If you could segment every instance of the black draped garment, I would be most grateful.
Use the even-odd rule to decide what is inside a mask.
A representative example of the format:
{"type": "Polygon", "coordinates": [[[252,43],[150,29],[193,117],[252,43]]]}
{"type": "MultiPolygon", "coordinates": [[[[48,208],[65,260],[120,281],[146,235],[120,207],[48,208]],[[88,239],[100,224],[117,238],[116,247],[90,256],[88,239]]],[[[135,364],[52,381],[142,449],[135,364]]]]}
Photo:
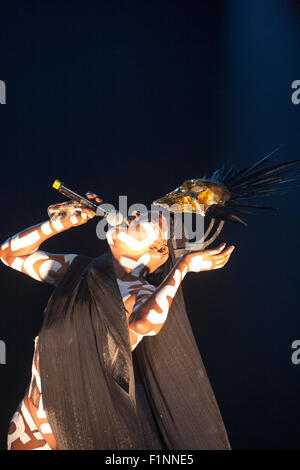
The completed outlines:
{"type": "MultiPolygon", "coordinates": [[[[164,326],[158,335],[143,338],[134,351],[130,352],[129,335],[126,313],[117,283],[112,263],[111,252],[93,259],[81,255],[75,258],[64,277],[54,291],[48,303],[39,339],[40,371],[44,408],[59,449],[99,449],[112,450],[165,449],[184,450],[207,449],[231,449],[216,400],[199,353],[185,308],[181,286],[177,291],[164,326]]],[[[173,252],[165,267],[168,271],[174,263],[173,252]]]]}

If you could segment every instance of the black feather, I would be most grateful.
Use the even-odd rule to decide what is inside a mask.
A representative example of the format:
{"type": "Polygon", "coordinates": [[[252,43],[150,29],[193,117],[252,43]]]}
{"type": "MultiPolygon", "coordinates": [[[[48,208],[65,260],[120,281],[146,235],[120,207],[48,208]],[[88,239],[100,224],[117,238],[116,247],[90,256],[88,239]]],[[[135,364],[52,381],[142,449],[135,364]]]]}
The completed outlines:
{"type": "Polygon", "coordinates": [[[260,160],[243,169],[239,170],[235,170],[231,168],[226,176],[223,181],[224,185],[231,184],[232,180],[237,180],[238,177],[245,176],[247,173],[248,177],[254,169],[255,170],[265,164],[280,148],[281,147],[277,147],[276,149],[271,152],[271,153],[264,157],[260,160]]]}
{"type": "Polygon", "coordinates": [[[263,206],[254,204],[246,204],[234,203],[234,201],[227,203],[226,206],[227,207],[233,207],[231,208],[240,207],[251,208],[267,210],[275,211],[279,209],[277,208],[267,206],[263,206]]]}
{"type": "Polygon", "coordinates": [[[244,221],[234,214],[232,214],[232,211],[224,206],[218,205],[219,204],[214,204],[208,208],[206,214],[213,218],[226,221],[230,221],[236,223],[243,224],[241,225],[247,226],[247,225],[244,221]]]}
{"type": "Polygon", "coordinates": [[[295,160],[295,161],[288,162],[278,165],[273,166],[268,168],[257,170],[254,171],[240,179],[236,179],[231,183],[230,187],[235,187],[244,183],[249,182],[247,183],[254,182],[258,177],[262,176],[266,176],[292,166],[298,166],[300,162],[299,160],[295,160]]]}
{"type": "Polygon", "coordinates": [[[230,191],[230,199],[223,205],[213,205],[206,212],[213,217],[247,225],[233,213],[238,212],[252,213],[249,211],[245,211],[246,208],[269,210],[277,210],[277,208],[255,204],[248,203],[249,199],[282,195],[300,186],[300,160],[296,160],[279,163],[272,162],[272,157],[279,151],[279,147],[258,161],[242,169],[238,170],[230,168],[225,172],[224,166],[214,172],[211,179],[225,186],[230,191]]]}

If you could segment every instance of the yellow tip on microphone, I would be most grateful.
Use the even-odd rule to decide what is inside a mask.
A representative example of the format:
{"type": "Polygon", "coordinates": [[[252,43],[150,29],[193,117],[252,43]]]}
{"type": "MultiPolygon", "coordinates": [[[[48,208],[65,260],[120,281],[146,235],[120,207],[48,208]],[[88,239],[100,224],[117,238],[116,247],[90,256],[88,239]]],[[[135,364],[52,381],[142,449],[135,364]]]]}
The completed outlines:
{"type": "Polygon", "coordinates": [[[56,179],[53,184],[52,187],[57,190],[58,190],[63,183],[56,179]]]}

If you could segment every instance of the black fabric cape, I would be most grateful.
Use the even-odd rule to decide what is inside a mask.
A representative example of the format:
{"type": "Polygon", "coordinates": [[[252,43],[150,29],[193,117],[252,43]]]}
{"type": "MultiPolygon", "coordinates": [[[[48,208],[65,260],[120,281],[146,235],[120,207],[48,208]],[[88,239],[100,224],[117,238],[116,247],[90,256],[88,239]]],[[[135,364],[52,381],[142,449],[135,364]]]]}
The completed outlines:
{"type": "MultiPolygon", "coordinates": [[[[158,335],[144,338],[134,351],[130,351],[129,336],[126,314],[113,269],[111,252],[94,259],[81,256],[75,258],[63,279],[53,293],[48,303],[39,339],[40,372],[44,407],[59,449],[97,449],[114,450],[137,449],[174,449],[178,450],[211,449],[231,449],[217,403],[198,350],[186,312],[181,288],[179,288],[171,306],[166,323],[158,335]]],[[[173,266],[173,253],[167,269],[173,266]]]]}

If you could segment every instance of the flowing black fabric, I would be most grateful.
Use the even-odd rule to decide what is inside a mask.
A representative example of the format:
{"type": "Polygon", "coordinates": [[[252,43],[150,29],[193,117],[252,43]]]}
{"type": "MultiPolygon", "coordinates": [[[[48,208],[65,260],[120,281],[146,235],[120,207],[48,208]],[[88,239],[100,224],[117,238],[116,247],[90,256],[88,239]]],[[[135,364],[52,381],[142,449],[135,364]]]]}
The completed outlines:
{"type": "MultiPolygon", "coordinates": [[[[78,256],[71,265],[65,276],[51,297],[45,312],[45,318],[39,337],[40,370],[44,407],[59,449],[100,449],[113,450],[136,449],[230,449],[225,428],[210,384],[197,347],[185,309],[181,287],[174,298],[166,323],[158,335],[145,338],[131,354],[126,313],[114,273],[111,253],[94,259],[78,256]]],[[[173,253],[167,266],[169,270],[174,262],[173,253]]]]}

